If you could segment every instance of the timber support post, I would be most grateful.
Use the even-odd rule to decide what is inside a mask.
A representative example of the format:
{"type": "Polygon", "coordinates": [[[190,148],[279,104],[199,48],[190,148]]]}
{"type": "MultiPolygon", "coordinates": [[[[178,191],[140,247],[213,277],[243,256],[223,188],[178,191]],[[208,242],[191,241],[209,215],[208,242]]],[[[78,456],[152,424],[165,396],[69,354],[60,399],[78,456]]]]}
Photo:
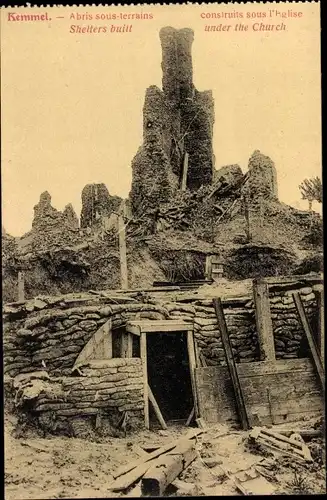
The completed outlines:
{"type": "Polygon", "coordinates": [[[148,386],[147,363],[147,337],[145,332],[142,332],[140,338],[140,353],[142,361],[144,389],[144,420],[146,429],[150,429],[149,412],[149,397],[148,390],[149,384],[148,386]]]}
{"type": "Polygon", "coordinates": [[[293,297],[300,320],[307,339],[311,354],[315,367],[317,373],[323,390],[325,393],[325,374],[323,366],[314,339],[310,325],[308,321],[302,301],[299,292],[293,292],[293,297]]]}
{"type": "Polygon", "coordinates": [[[185,191],[187,186],[187,182],[188,166],[188,154],[186,151],[184,155],[183,166],[182,180],[181,189],[183,191],[185,191]]]}
{"type": "Polygon", "coordinates": [[[236,365],[233,354],[231,343],[229,337],[221,300],[220,298],[213,298],[213,304],[215,311],[220,332],[228,368],[234,390],[237,407],[243,430],[247,430],[250,428],[250,424],[244,399],[243,390],[239,378],[236,365]]]}
{"type": "Polygon", "coordinates": [[[121,278],[121,288],[125,290],[128,289],[128,283],[127,260],[126,242],[125,225],[125,201],[122,201],[120,212],[118,216],[118,225],[119,247],[120,258],[121,278]]]}
{"type": "Polygon", "coordinates": [[[255,310],[256,324],[260,348],[260,357],[262,361],[275,361],[275,351],[273,330],[270,307],[269,296],[269,289],[268,284],[262,279],[255,279],[253,282],[253,294],[255,310]]]}
{"type": "Polygon", "coordinates": [[[323,367],[325,363],[325,345],[324,314],[324,293],[322,285],[317,285],[314,287],[314,292],[316,296],[317,303],[318,309],[318,347],[321,360],[323,367]]]}
{"type": "Polygon", "coordinates": [[[24,278],[24,274],[22,271],[18,271],[18,301],[24,301],[25,299],[25,293],[24,278]]]}

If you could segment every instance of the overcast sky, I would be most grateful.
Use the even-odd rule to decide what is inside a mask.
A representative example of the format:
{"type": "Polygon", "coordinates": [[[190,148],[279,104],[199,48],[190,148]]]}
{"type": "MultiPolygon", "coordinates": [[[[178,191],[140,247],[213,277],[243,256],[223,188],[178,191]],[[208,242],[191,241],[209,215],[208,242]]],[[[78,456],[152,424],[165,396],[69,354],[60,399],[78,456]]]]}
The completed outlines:
{"type": "MultiPolygon", "coordinates": [[[[320,67],[319,4],[304,3],[299,5],[304,13],[303,18],[286,20],[286,32],[204,32],[205,24],[220,24],[219,20],[205,21],[199,16],[201,12],[235,11],[235,6],[191,6],[187,8],[179,6],[142,7],[142,12],[153,12],[154,20],[133,21],[132,33],[112,34],[69,34],[69,26],[77,22],[68,19],[73,7],[61,12],[50,9],[52,14],[65,15],[67,19],[41,23],[8,23],[2,8],[2,142],[3,225],[9,233],[18,236],[30,230],[34,206],[45,189],[51,193],[53,206],[61,210],[71,202],[79,216],[81,206],[81,192],[85,184],[105,182],[111,194],[128,197],[131,181],[131,161],[142,141],[142,110],[146,88],[151,85],[161,86],[161,50],[158,32],[162,26],[191,27],[195,33],[193,49],[194,84],[198,90],[212,89],[215,102],[214,150],[217,167],[237,163],[246,171],[249,157],[256,148],[274,160],[277,170],[280,200],[297,207],[307,208],[307,203],[301,200],[298,184],[305,178],[321,174],[320,67]]],[[[140,12],[141,8],[99,8],[79,9],[79,12],[140,12]]],[[[83,25],[108,26],[111,22],[87,21],[83,25]]],[[[259,4],[251,10],[267,10],[267,6],[259,4]]],[[[249,10],[249,5],[241,5],[236,10],[249,10]]],[[[231,20],[232,29],[237,21],[231,20]]]]}

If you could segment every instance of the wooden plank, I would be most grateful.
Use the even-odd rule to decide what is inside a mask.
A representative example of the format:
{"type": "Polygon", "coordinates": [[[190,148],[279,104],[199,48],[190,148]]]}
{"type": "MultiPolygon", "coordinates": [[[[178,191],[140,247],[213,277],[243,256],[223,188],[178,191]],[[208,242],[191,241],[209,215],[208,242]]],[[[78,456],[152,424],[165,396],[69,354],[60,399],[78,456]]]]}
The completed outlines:
{"type": "Polygon", "coordinates": [[[194,345],[193,335],[193,331],[189,330],[188,332],[187,330],[187,345],[189,361],[190,373],[191,383],[193,395],[195,414],[196,418],[200,416],[198,406],[197,390],[196,385],[195,375],[196,363],[194,345]]]}
{"type": "Polygon", "coordinates": [[[133,338],[132,334],[128,333],[127,334],[127,356],[125,357],[132,358],[133,356],[133,338]]]}
{"type": "Polygon", "coordinates": [[[147,342],[146,333],[142,332],[140,339],[140,353],[142,361],[143,371],[144,393],[144,413],[145,421],[144,419],[146,429],[150,429],[149,418],[149,411],[148,386],[147,363],[147,342]]]}
{"type": "Polygon", "coordinates": [[[189,426],[191,422],[194,417],[195,413],[195,410],[194,405],[188,417],[185,425],[188,427],[189,426]]]}
{"type": "Polygon", "coordinates": [[[279,433],[288,437],[289,437],[294,434],[297,434],[301,436],[304,440],[309,439],[316,437],[318,437],[322,435],[322,431],[318,429],[291,429],[293,430],[287,429],[278,429],[279,433]]]}
{"type": "MultiPolygon", "coordinates": [[[[111,330],[112,320],[110,319],[100,327],[94,334],[82,350],[76,360],[72,370],[73,371],[78,367],[82,365],[87,361],[91,359],[97,359],[99,351],[103,352],[104,348],[104,343],[109,341],[108,334],[111,330]]],[[[110,346],[107,351],[110,353],[110,346]]]]}
{"type": "Polygon", "coordinates": [[[149,459],[148,461],[144,462],[144,461],[128,472],[120,477],[119,477],[109,485],[108,489],[115,492],[122,491],[126,489],[134,483],[145,474],[146,471],[151,467],[153,460],[149,459]]]}
{"type": "Polygon", "coordinates": [[[205,278],[207,279],[211,279],[212,277],[212,255],[208,255],[206,256],[205,267],[205,278]]]}
{"type": "Polygon", "coordinates": [[[152,467],[148,469],[142,479],[141,488],[141,496],[145,497],[149,496],[154,497],[162,496],[166,490],[167,486],[173,482],[176,477],[178,477],[181,472],[188,467],[191,462],[197,457],[197,452],[194,441],[189,440],[185,440],[185,443],[181,444],[165,455],[156,460],[152,467]]]}
{"type": "Polygon", "coordinates": [[[113,355],[112,334],[111,326],[111,322],[107,321],[103,326],[103,347],[104,359],[111,359],[113,355]]]}
{"type": "Polygon", "coordinates": [[[132,325],[129,323],[127,323],[126,326],[126,332],[127,332],[134,335],[140,336],[141,334],[141,330],[139,326],[140,325],[132,325]]]}
{"type": "Polygon", "coordinates": [[[195,357],[196,359],[196,367],[198,367],[203,366],[201,362],[200,353],[199,347],[197,342],[194,338],[195,357]]]}
{"type": "Polygon", "coordinates": [[[167,429],[167,425],[163,417],[159,407],[154,396],[149,384],[148,385],[148,396],[150,401],[152,405],[158,420],[162,428],[163,429],[167,429]]]}
{"type": "Polygon", "coordinates": [[[190,320],[190,323],[185,323],[185,325],[175,325],[175,326],[167,324],[165,325],[161,325],[155,326],[157,325],[150,325],[152,326],[141,328],[147,333],[159,333],[163,332],[168,333],[182,332],[186,332],[190,327],[193,327],[193,322],[192,324],[190,320]]]}
{"type": "Polygon", "coordinates": [[[250,210],[249,201],[248,197],[244,196],[243,199],[244,212],[246,225],[245,224],[246,240],[248,244],[250,242],[252,238],[250,224],[250,210]]]}
{"type": "MultiPolygon", "coordinates": [[[[256,362],[236,365],[242,386],[245,404],[250,411],[249,415],[250,425],[269,425],[273,423],[292,422],[306,416],[318,416],[323,414],[323,399],[319,392],[319,386],[310,358],[301,360],[289,360],[289,370],[285,371],[283,363],[283,371],[272,372],[272,362],[269,370],[258,370],[257,376],[253,373],[256,366],[265,364],[256,362]],[[293,361],[299,362],[302,370],[298,371],[293,368],[297,365],[293,361]],[[286,405],[281,402],[289,398],[287,412],[285,411],[286,405]],[[269,406],[267,390],[269,388],[271,401],[269,406]],[[310,405],[312,400],[312,406],[316,410],[311,410],[310,405]],[[254,420],[257,416],[259,423],[254,420]],[[306,364],[308,370],[304,370],[306,364]]],[[[233,388],[227,366],[216,366],[205,368],[199,368],[195,370],[199,409],[202,417],[209,423],[233,423],[237,421],[237,413],[235,401],[233,394],[233,388]]]]}
{"type": "Polygon", "coordinates": [[[321,274],[317,273],[315,276],[315,274],[295,275],[284,276],[272,277],[268,277],[262,278],[265,283],[272,284],[290,283],[295,282],[299,282],[304,281],[302,282],[317,283],[323,283],[323,278],[321,274]]]}
{"type": "Polygon", "coordinates": [[[184,191],[186,190],[187,184],[188,165],[188,160],[189,156],[187,152],[186,151],[184,155],[183,166],[182,181],[181,186],[181,190],[184,191]]]}
{"type": "Polygon", "coordinates": [[[227,327],[224,315],[221,299],[217,298],[213,299],[213,303],[215,310],[220,331],[223,345],[226,357],[227,364],[232,382],[235,394],[237,407],[241,421],[242,426],[244,430],[249,430],[249,421],[246,408],[241,384],[239,379],[230,341],[228,334],[227,327]]]}
{"type": "Polygon", "coordinates": [[[256,315],[256,324],[260,349],[261,360],[271,361],[275,361],[275,352],[273,328],[270,309],[269,292],[268,284],[261,279],[255,279],[253,282],[253,295],[256,315]]]}
{"type": "Polygon", "coordinates": [[[126,358],[130,358],[132,357],[133,339],[132,334],[128,332],[123,332],[121,335],[121,357],[126,358]]]}
{"type": "Polygon", "coordinates": [[[126,244],[125,223],[124,219],[125,209],[125,203],[124,199],[120,207],[121,212],[118,216],[118,225],[119,247],[120,260],[121,278],[121,288],[128,290],[128,283],[127,260],[126,244]]]}
{"type": "Polygon", "coordinates": [[[211,423],[224,423],[229,422],[233,423],[237,422],[237,412],[235,403],[235,399],[233,395],[233,388],[227,367],[217,367],[199,368],[195,370],[196,384],[198,391],[198,400],[199,412],[206,422],[211,423]]]}
{"type": "Polygon", "coordinates": [[[171,450],[176,447],[178,443],[182,440],[187,439],[192,439],[199,435],[203,433],[203,431],[199,429],[193,429],[189,430],[187,434],[181,438],[177,440],[172,441],[164,445],[143,457],[137,459],[137,460],[130,462],[126,465],[118,468],[112,475],[115,479],[126,474],[134,469],[140,465],[150,461],[171,450]]]}
{"type": "Polygon", "coordinates": [[[320,383],[323,390],[325,393],[325,375],[323,366],[318,352],[316,346],[311,329],[310,325],[307,319],[304,307],[300,296],[298,292],[294,292],[292,295],[302,324],[308,343],[317,373],[319,377],[320,383]]]}
{"type": "Polygon", "coordinates": [[[317,290],[315,292],[317,300],[318,310],[318,346],[321,360],[323,368],[326,368],[324,367],[325,361],[325,341],[324,318],[324,294],[323,290],[317,290]]]}
{"type": "Polygon", "coordinates": [[[238,369],[239,377],[242,378],[256,377],[260,375],[277,374],[279,373],[282,374],[298,372],[305,372],[309,371],[313,373],[314,369],[311,359],[307,358],[301,358],[297,359],[295,358],[293,359],[283,359],[277,360],[273,362],[255,362],[239,364],[238,369]]]}
{"type": "Polygon", "coordinates": [[[182,321],[168,320],[160,320],[150,321],[152,320],[137,321],[133,321],[129,321],[126,326],[126,330],[131,333],[136,333],[138,330],[140,333],[144,332],[148,333],[167,332],[189,331],[191,324],[192,323],[181,320],[182,321]]]}
{"type": "Polygon", "coordinates": [[[146,288],[142,287],[129,289],[117,289],[109,290],[115,293],[119,293],[126,294],[124,293],[145,292],[163,292],[176,291],[180,291],[180,287],[175,285],[174,286],[170,285],[166,285],[168,286],[162,286],[160,287],[154,286],[146,288]]]}
{"type": "Polygon", "coordinates": [[[270,400],[276,399],[281,400],[285,399],[294,400],[302,398],[319,391],[319,387],[317,387],[316,377],[315,374],[304,373],[300,374],[299,378],[290,373],[288,374],[271,374],[265,377],[260,377],[249,379],[241,379],[242,387],[246,402],[247,405],[259,404],[265,402],[269,403],[269,399],[267,389],[270,391],[270,400]]]}
{"type": "Polygon", "coordinates": [[[18,271],[18,301],[24,301],[25,299],[25,289],[24,278],[24,274],[22,271],[18,271]]]}

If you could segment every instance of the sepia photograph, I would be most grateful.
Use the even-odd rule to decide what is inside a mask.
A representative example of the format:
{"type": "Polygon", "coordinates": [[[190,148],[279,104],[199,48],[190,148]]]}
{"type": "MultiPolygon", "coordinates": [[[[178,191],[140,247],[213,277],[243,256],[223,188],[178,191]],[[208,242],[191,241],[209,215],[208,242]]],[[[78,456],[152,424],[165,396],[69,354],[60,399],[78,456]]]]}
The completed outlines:
{"type": "Polygon", "coordinates": [[[1,7],[2,281],[4,468],[5,500],[17,500],[146,497],[326,494],[324,294],[323,262],[320,2],[279,2],[208,3],[13,7],[1,7]]]}

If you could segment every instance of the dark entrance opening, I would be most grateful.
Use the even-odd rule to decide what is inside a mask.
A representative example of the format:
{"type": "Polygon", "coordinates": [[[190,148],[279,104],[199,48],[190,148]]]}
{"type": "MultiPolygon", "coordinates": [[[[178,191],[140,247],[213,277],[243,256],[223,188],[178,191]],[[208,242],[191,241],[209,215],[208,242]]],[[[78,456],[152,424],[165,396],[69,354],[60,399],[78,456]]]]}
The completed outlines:
{"type": "MultiPolygon", "coordinates": [[[[173,420],[186,420],[191,412],[193,405],[193,398],[188,355],[186,333],[177,332],[163,333],[159,333],[147,334],[147,352],[148,374],[148,382],[163,416],[166,422],[173,420]]],[[[152,423],[157,422],[151,403],[149,408],[150,419],[152,423]]]]}

